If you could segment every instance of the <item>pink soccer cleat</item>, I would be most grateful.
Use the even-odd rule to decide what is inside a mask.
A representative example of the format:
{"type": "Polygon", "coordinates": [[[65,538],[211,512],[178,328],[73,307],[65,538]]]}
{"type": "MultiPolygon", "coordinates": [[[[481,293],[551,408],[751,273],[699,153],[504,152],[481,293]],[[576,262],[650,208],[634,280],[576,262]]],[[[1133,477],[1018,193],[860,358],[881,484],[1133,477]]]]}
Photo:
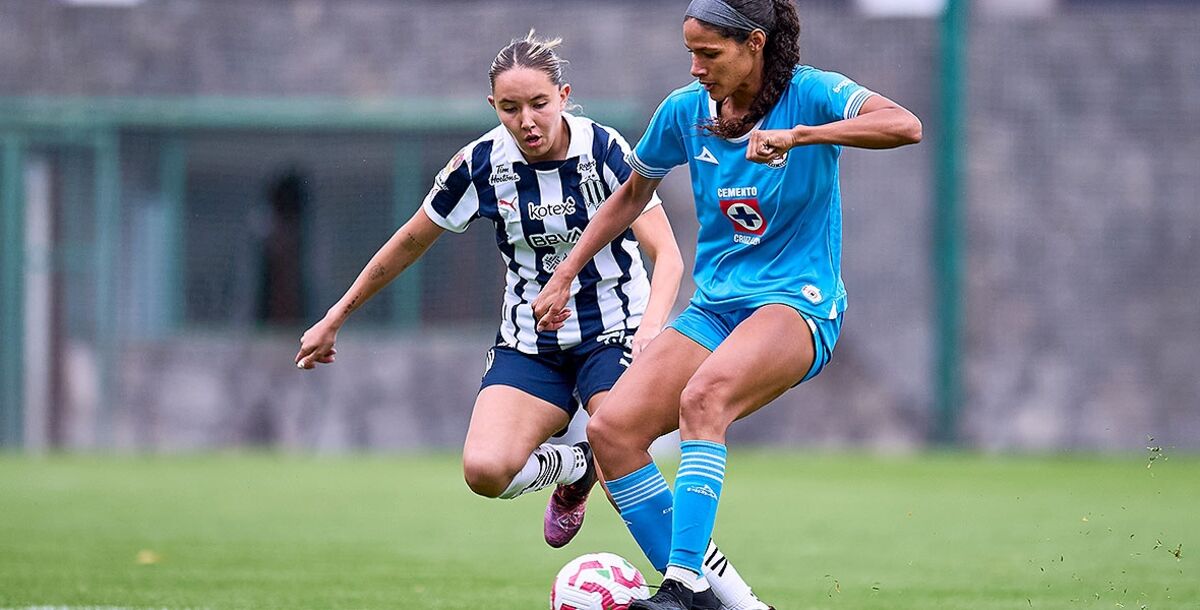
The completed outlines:
{"type": "Polygon", "coordinates": [[[587,499],[597,480],[596,469],[589,444],[585,441],[575,445],[583,450],[587,462],[587,469],[584,475],[574,483],[557,486],[550,499],[544,516],[544,536],[548,545],[554,548],[561,548],[570,542],[581,528],[585,514],[587,499]]]}

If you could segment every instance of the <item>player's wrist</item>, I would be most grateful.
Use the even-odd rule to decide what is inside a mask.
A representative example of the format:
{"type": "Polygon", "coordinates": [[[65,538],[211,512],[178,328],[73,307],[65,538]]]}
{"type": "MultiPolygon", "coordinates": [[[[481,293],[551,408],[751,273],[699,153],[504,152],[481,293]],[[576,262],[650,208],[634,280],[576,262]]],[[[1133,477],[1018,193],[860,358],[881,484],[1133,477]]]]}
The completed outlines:
{"type": "Polygon", "coordinates": [[[333,308],[329,309],[323,318],[320,323],[335,332],[341,329],[349,314],[344,306],[336,306],[333,308]]]}
{"type": "Polygon", "coordinates": [[[811,127],[804,125],[799,125],[788,130],[791,138],[791,143],[790,147],[795,147],[812,143],[808,140],[811,133],[811,127]]]}

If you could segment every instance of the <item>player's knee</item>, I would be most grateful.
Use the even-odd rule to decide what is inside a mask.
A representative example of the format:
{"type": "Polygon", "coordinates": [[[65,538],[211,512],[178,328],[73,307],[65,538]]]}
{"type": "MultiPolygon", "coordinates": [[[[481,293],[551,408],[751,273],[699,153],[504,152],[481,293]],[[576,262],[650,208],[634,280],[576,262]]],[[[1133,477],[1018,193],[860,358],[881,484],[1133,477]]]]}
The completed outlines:
{"type": "Polygon", "coordinates": [[[478,495],[490,498],[496,498],[500,496],[512,481],[515,472],[505,464],[489,456],[468,453],[464,455],[463,464],[464,478],[469,488],[478,495]]]}
{"type": "Polygon", "coordinates": [[[597,454],[598,459],[604,459],[599,456],[610,454],[620,444],[619,431],[605,418],[598,413],[587,422],[586,435],[594,453],[597,454]]]}
{"type": "Polygon", "coordinates": [[[589,420],[587,428],[587,437],[598,462],[603,466],[608,459],[638,450],[640,442],[636,435],[632,433],[627,422],[621,422],[616,418],[603,416],[605,411],[601,410],[589,420]]]}
{"type": "Polygon", "coordinates": [[[712,433],[723,434],[733,420],[728,415],[732,405],[732,397],[728,396],[727,385],[715,379],[692,379],[685,387],[680,396],[680,430],[686,435],[696,435],[707,436],[712,433]]]}

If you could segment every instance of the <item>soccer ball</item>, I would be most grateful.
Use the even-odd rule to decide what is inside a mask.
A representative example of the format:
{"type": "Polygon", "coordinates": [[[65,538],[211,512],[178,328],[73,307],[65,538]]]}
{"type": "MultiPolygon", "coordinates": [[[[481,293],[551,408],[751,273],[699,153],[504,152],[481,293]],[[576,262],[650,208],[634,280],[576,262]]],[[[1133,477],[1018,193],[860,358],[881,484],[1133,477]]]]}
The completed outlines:
{"type": "Polygon", "coordinates": [[[620,556],[610,553],[592,553],[578,557],[567,564],[557,573],[550,597],[550,610],[626,610],[631,601],[650,597],[644,577],[637,568],[620,556]]]}

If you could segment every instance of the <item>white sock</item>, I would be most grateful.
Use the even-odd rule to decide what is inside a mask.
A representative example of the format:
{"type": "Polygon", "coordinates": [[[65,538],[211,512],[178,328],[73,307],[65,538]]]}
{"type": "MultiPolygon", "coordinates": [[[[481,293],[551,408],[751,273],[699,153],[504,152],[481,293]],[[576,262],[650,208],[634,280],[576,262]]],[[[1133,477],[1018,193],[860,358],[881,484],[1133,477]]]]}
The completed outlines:
{"type": "Polygon", "coordinates": [[[681,583],[695,593],[702,592],[709,589],[710,585],[703,575],[697,574],[687,569],[676,566],[668,566],[664,578],[675,580],[681,583]]]}
{"type": "Polygon", "coordinates": [[[724,610],[767,610],[770,608],[755,596],[748,585],[725,555],[717,547],[711,539],[703,561],[704,576],[720,601],[724,610]]]}
{"type": "Polygon", "coordinates": [[[568,484],[577,481],[586,473],[587,463],[582,449],[574,446],[547,444],[541,445],[531,454],[526,463],[499,497],[503,499],[511,499],[527,493],[537,491],[556,484],[568,484]]]}

